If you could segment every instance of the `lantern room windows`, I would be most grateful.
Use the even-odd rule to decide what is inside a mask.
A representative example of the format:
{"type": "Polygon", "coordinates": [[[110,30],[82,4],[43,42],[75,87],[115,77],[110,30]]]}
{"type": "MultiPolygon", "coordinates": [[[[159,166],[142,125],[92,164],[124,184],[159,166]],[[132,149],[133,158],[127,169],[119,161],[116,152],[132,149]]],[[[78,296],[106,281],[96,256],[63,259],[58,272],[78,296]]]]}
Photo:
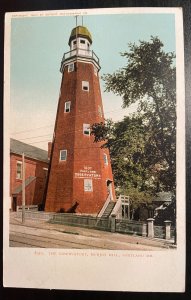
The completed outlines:
{"type": "Polygon", "coordinates": [[[89,136],[90,136],[90,124],[83,124],[83,134],[89,136]]]}
{"type": "Polygon", "coordinates": [[[87,192],[92,192],[93,190],[93,186],[92,179],[84,179],[84,191],[87,192]]]}
{"type": "Polygon", "coordinates": [[[60,161],[66,161],[67,159],[67,150],[60,150],[60,161]]]}
{"type": "Polygon", "coordinates": [[[71,101],[67,101],[66,103],[65,101],[65,105],[64,112],[66,112],[66,113],[70,112],[71,106],[71,101]]]}
{"type": "Polygon", "coordinates": [[[82,81],[82,90],[85,91],[89,91],[89,82],[87,81],[82,81]]]}

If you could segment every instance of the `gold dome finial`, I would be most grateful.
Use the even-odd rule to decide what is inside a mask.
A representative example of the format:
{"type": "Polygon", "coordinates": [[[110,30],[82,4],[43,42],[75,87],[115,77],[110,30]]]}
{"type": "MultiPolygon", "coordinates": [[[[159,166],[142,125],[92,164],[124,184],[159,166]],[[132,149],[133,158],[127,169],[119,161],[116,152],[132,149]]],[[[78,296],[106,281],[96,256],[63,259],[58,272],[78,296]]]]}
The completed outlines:
{"type": "Polygon", "coordinates": [[[86,27],[82,26],[78,26],[74,28],[73,28],[71,32],[70,38],[69,39],[69,43],[68,43],[70,46],[71,41],[75,39],[77,38],[75,37],[80,37],[87,38],[89,41],[91,45],[92,43],[92,37],[89,31],[86,27]]]}

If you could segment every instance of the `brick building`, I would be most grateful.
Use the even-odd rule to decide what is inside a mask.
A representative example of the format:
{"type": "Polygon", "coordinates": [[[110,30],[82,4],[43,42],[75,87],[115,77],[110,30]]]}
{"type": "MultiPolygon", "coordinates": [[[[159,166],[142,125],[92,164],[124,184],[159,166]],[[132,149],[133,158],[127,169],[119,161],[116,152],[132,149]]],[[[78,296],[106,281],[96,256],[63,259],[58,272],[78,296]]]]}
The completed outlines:
{"type": "Polygon", "coordinates": [[[49,162],[48,159],[48,152],[44,150],[38,148],[24,143],[14,139],[11,139],[10,144],[10,187],[11,205],[11,209],[15,212],[22,204],[22,153],[26,154],[25,155],[25,204],[29,207],[33,205],[38,206],[43,203],[43,199],[46,180],[49,162]]]}
{"type": "Polygon", "coordinates": [[[91,49],[92,39],[91,35],[87,28],[82,26],[78,26],[72,30],[69,40],[70,51],[64,54],[60,70],[63,75],[61,83],[60,94],[55,125],[50,161],[50,167],[48,177],[48,182],[45,206],[45,211],[60,211],[67,212],[73,209],[77,212],[82,213],[98,213],[101,209],[108,198],[112,201],[115,201],[115,193],[109,152],[108,149],[101,148],[102,142],[94,143],[94,138],[90,133],[91,124],[104,122],[104,116],[101,95],[99,80],[99,72],[100,68],[99,59],[91,49]]]}

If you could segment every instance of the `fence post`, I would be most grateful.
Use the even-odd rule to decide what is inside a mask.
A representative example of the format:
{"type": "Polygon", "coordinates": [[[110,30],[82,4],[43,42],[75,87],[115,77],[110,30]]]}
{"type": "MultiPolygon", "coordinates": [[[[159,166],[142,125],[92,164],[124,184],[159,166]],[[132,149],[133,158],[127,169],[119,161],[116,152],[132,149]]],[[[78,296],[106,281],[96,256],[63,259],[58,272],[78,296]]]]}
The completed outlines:
{"type": "Polygon", "coordinates": [[[147,236],[147,224],[145,223],[143,223],[142,228],[142,236],[145,237],[147,236]]]}
{"type": "Polygon", "coordinates": [[[165,222],[164,220],[165,226],[165,239],[170,239],[171,237],[171,221],[167,220],[165,222]]]}
{"type": "Polygon", "coordinates": [[[111,216],[111,229],[110,227],[111,231],[111,232],[115,232],[116,228],[116,216],[117,215],[113,214],[111,216]]]}
{"type": "Polygon", "coordinates": [[[147,218],[148,230],[147,236],[153,238],[154,236],[154,219],[153,218],[149,218],[148,220],[147,218]]]}

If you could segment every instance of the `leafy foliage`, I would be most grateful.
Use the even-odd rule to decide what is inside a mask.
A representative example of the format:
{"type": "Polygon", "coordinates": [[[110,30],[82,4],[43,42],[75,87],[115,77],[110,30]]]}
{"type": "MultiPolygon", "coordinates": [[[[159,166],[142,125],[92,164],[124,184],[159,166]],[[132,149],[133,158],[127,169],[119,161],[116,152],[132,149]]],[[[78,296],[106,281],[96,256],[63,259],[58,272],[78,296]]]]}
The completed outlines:
{"type": "Polygon", "coordinates": [[[136,189],[136,191],[147,193],[155,193],[161,190],[175,190],[176,182],[176,72],[174,64],[175,57],[173,53],[166,53],[162,50],[163,44],[157,37],[151,37],[150,41],[140,41],[139,45],[129,44],[129,51],[121,54],[127,58],[127,65],[113,74],[107,74],[103,76],[106,86],[106,91],[111,91],[123,98],[123,107],[129,107],[132,103],[137,103],[138,110],[130,117],[126,117],[120,122],[114,123],[110,120],[105,123],[93,124],[92,129],[92,133],[95,137],[95,141],[105,141],[105,147],[109,147],[111,158],[113,171],[116,185],[128,190],[136,189]]]}

